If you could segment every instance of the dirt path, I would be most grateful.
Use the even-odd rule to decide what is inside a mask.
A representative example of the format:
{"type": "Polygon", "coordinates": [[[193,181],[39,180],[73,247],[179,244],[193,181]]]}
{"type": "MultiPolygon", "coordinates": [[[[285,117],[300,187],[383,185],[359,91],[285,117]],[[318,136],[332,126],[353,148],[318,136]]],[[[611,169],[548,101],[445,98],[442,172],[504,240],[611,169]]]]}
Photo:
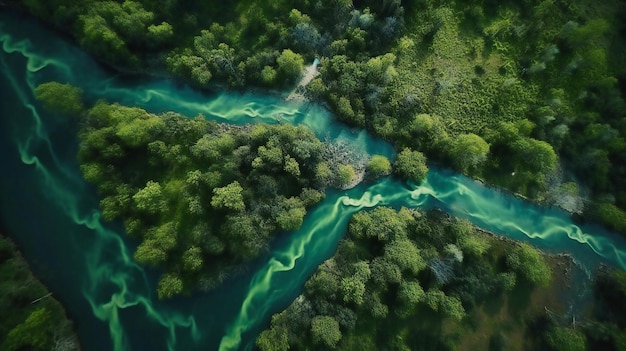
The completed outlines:
{"type": "Polygon", "coordinates": [[[301,79],[297,85],[289,94],[285,99],[287,101],[306,101],[308,100],[305,94],[305,88],[319,73],[317,69],[317,64],[312,64],[314,65],[309,66],[305,69],[304,73],[301,79]]]}

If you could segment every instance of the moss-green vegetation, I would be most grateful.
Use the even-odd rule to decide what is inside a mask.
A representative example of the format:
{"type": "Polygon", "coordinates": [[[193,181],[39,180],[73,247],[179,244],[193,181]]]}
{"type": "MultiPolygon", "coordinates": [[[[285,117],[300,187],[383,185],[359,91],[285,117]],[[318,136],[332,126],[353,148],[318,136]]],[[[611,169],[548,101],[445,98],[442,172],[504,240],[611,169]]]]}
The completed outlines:
{"type": "Polygon", "coordinates": [[[382,49],[401,30],[403,10],[398,1],[384,2],[368,1],[359,9],[355,9],[351,1],[294,1],[290,0],[270,1],[154,1],[150,0],[132,1],[91,0],[78,2],[66,0],[45,1],[37,0],[23,0],[21,4],[32,13],[73,34],[81,44],[106,62],[137,69],[147,62],[156,67],[168,69],[201,87],[217,82],[235,86],[251,85],[280,86],[291,83],[300,75],[304,62],[311,62],[316,55],[331,56],[338,54],[361,54],[365,57],[382,49]]]}
{"type": "Polygon", "coordinates": [[[276,232],[295,230],[301,226],[306,210],[324,198],[323,189],[328,185],[345,185],[355,178],[354,166],[338,162],[329,167],[324,155],[339,153],[340,146],[323,144],[306,127],[255,125],[238,127],[209,122],[201,116],[191,119],[172,113],[157,116],[140,109],[100,102],[87,112],[80,131],[80,155],[81,169],[85,178],[96,185],[102,198],[100,203],[103,217],[108,220],[120,219],[124,221],[126,232],[141,242],[134,255],[139,264],[164,267],[165,271],[158,286],[159,297],[164,298],[191,291],[197,286],[208,289],[217,285],[242,264],[267,250],[269,242],[276,232]]]}
{"type": "Polygon", "coordinates": [[[369,176],[375,178],[388,175],[391,173],[391,164],[389,160],[385,156],[379,155],[373,155],[367,163],[366,170],[369,176]]]}
{"type": "Polygon", "coordinates": [[[28,266],[11,241],[0,236],[0,311],[0,349],[8,351],[21,350],[59,351],[80,350],[79,344],[71,323],[67,318],[64,310],[60,303],[52,297],[45,287],[34,278],[28,266]]]}
{"type": "Polygon", "coordinates": [[[550,283],[551,273],[550,269],[546,264],[541,254],[528,244],[522,243],[514,248],[507,254],[506,261],[507,265],[519,275],[526,279],[529,282],[541,286],[546,286],[550,283]]]}
{"type": "MultiPolygon", "coordinates": [[[[546,1],[506,2],[493,6],[488,2],[475,1],[452,4],[434,1],[418,1],[405,16],[408,29],[398,42],[394,52],[398,58],[399,79],[393,86],[392,100],[413,98],[415,112],[441,116],[448,134],[454,137],[468,132],[478,134],[491,144],[489,159],[482,174],[490,180],[531,195],[546,188],[544,176],[552,172],[556,160],[551,149],[557,152],[578,177],[593,177],[585,184],[602,193],[609,188],[624,188],[622,183],[609,180],[621,172],[614,157],[619,157],[612,147],[623,148],[623,131],[620,120],[624,113],[624,103],[614,77],[623,75],[624,48],[617,36],[620,27],[618,14],[624,9],[615,2],[605,2],[599,8],[589,1],[558,2],[546,1]],[[526,123],[524,127],[504,131],[503,123],[526,123]],[[596,153],[599,159],[579,158],[596,153]],[[541,145],[532,139],[544,140],[550,144],[541,145]],[[607,137],[606,142],[597,143],[602,134],[607,137]],[[587,135],[597,142],[583,142],[587,135]],[[602,103],[598,99],[599,89],[603,92],[602,103]],[[543,157],[534,160],[538,152],[543,157]],[[503,138],[494,138],[493,132],[503,138]]],[[[399,126],[411,120],[411,114],[404,108],[405,114],[387,114],[398,120],[399,126]]],[[[454,149],[445,149],[459,169],[465,168],[454,161],[454,149]]]]}
{"type": "Polygon", "coordinates": [[[624,5],[614,1],[597,6],[592,1],[535,1],[494,3],[478,1],[452,3],[425,0],[405,3],[405,29],[385,55],[376,57],[352,56],[332,56],[322,61],[320,82],[311,88],[330,103],[341,119],[369,129],[403,147],[411,147],[466,173],[476,175],[512,190],[541,199],[550,188],[558,188],[560,182],[580,181],[586,193],[590,189],[594,199],[614,206],[604,206],[597,217],[614,228],[623,228],[624,190],[624,117],[626,106],[623,97],[625,46],[619,37],[623,24],[624,5]],[[375,58],[380,60],[380,71],[373,70],[375,58]],[[606,214],[617,209],[621,211],[617,217],[606,214]]]}
{"type": "MultiPolygon", "coordinates": [[[[511,298],[508,320],[524,320],[524,301],[538,285],[547,286],[551,277],[551,270],[540,253],[528,245],[500,241],[478,232],[466,221],[448,218],[439,212],[424,213],[403,208],[398,211],[380,206],[372,211],[356,213],[350,221],[348,238],[341,242],[334,256],[322,264],[305,285],[304,292],[288,309],[273,316],[270,328],[260,334],[256,345],[262,350],[308,349],[313,350],[378,350],[382,349],[403,350],[441,350],[456,349],[460,340],[471,334],[485,308],[492,309],[492,315],[507,307],[494,302],[511,298]]],[[[523,330],[528,319],[516,326],[523,330]]]]}
{"type": "Polygon", "coordinates": [[[621,232],[626,234],[626,211],[618,207],[614,204],[610,203],[599,203],[591,207],[588,211],[592,217],[606,224],[613,229],[621,232]]]}
{"type": "Polygon", "coordinates": [[[74,87],[67,83],[63,84],[56,82],[50,82],[39,85],[35,90],[35,95],[43,104],[46,109],[63,114],[76,116],[83,112],[84,108],[82,97],[83,92],[81,88],[74,87]]]}
{"type": "Polygon", "coordinates": [[[552,350],[559,351],[583,351],[587,349],[586,340],[585,335],[581,332],[572,328],[562,327],[554,327],[550,330],[549,330],[546,336],[547,343],[552,350]]]}

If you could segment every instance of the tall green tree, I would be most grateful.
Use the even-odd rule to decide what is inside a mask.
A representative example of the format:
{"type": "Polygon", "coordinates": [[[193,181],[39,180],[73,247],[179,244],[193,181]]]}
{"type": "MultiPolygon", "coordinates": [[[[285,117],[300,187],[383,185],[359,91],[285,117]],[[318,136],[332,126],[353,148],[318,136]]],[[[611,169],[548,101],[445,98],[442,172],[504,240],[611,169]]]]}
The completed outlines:
{"type": "Polygon", "coordinates": [[[582,351],[587,350],[587,344],[585,335],[580,331],[571,328],[561,327],[554,327],[547,333],[546,337],[548,345],[555,351],[582,351]]]}
{"type": "Polygon", "coordinates": [[[111,62],[132,62],[129,51],[127,51],[126,44],[110,26],[104,18],[99,15],[95,14],[93,15],[86,15],[80,16],[80,22],[82,23],[81,44],[91,51],[111,62]]]}
{"type": "Polygon", "coordinates": [[[275,327],[268,330],[263,331],[259,336],[256,342],[257,347],[262,351],[286,351],[290,349],[288,341],[288,337],[287,332],[284,328],[279,327],[275,327]]]}
{"type": "Polygon", "coordinates": [[[545,261],[538,250],[531,246],[525,243],[521,243],[514,248],[507,256],[507,264],[521,276],[531,283],[541,286],[547,286],[550,282],[552,273],[549,265],[545,261]]]}
{"type": "Polygon", "coordinates": [[[167,210],[167,204],[164,197],[161,186],[158,182],[148,181],[143,189],[140,189],[137,193],[133,195],[133,198],[135,205],[139,210],[144,211],[150,214],[155,214],[167,210]]]}
{"type": "Polygon", "coordinates": [[[286,81],[292,82],[300,75],[304,68],[304,60],[300,54],[294,53],[291,49],[286,49],[281,52],[280,56],[276,60],[278,67],[278,71],[286,81]]]}
{"type": "Polygon", "coordinates": [[[24,322],[18,325],[7,333],[4,343],[8,351],[27,349],[31,347],[35,349],[43,350],[53,345],[53,335],[52,314],[47,308],[39,308],[30,313],[24,322]]]}
{"type": "Polygon", "coordinates": [[[420,151],[413,151],[408,148],[404,148],[398,155],[397,159],[394,164],[394,172],[402,178],[416,182],[420,182],[425,179],[428,172],[428,168],[426,164],[426,157],[420,151]]]}
{"type": "Polygon", "coordinates": [[[355,178],[356,177],[356,173],[353,166],[348,164],[349,165],[340,165],[338,166],[337,175],[337,183],[338,183],[340,187],[346,186],[352,182],[355,178]]]}
{"type": "Polygon", "coordinates": [[[159,281],[157,289],[158,297],[161,299],[167,299],[172,297],[181,293],[183,288],[183,283],[181,279],[177,274],[173,273],[169,273],[161,276],[161,278],[159,281]]]}

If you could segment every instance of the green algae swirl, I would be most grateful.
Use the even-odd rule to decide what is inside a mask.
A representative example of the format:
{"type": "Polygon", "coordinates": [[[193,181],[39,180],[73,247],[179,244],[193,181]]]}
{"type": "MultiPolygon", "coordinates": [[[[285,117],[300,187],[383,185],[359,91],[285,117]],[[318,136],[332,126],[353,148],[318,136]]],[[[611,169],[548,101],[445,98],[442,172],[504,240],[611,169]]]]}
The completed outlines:
{"type": "Polygon", "coordinates": [[[358,210],[379,205],[437,208],[469,219],[482,228],[520,240],[525,240],[543,249],[569,252],[589,270],[602,262],[626,268],[624,239],[592,226],[579,227],[559,210],[540,208],[446,170],[432,169],[427,180],[418,186],[385,179],[375,184],[361,185],[346,192],[330,191],[325,201],[309,212],[300,230],[283,236],[274,243],[271,252],[250,264],[249,271],[213,292],[165,302],[158,301],[153,294],[157,274],[135,264],[131,258],[136,244],[125,237],[119,225],[102,223],[95,191],[81,179],[75,157],[77,148],[72,121],[43,111],[33,96],[33,90],[40,83],[51,80],[70,83],[83,88],[90,103],[100,98],[157,112],[171,110],[191,116],[201,113],[208,118],[233,123],[290,123],[308,125],[319,137],[344,140],[361,152],[394,156],[389,145],[334,122],[330,114],[318,106],[289,104],[269,96],[229,94],[206,95],[166,80],[115,76],[96,65],[87,55],[43,28],[14,14],[0,14],[0,68],[3,78],[0,83],[5,99],[0,111],[2,115],[0,160],[5,170],[0,187],[3,194],[0,220],[25,250],[28,260],[41,262],[39,270],[50,287],[65,304],[76,323],[84,350],[223,350],[252,349],[255,338],[272,314],[287,306],[299,293],[306,279],[322,261],[330,256],[344,233],[350,216],[358,210]]]}

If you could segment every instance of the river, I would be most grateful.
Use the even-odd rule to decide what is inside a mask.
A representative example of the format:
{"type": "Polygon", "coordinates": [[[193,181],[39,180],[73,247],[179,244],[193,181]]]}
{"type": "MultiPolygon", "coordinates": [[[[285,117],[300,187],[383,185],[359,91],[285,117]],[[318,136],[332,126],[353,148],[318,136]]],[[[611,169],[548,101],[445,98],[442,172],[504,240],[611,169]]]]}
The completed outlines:
{"type": "Polygon", "coordinates": [[[202,113],[206,118],[231,123],[290,123],[308,125],[320,138],[341,139],[360,152],[395,157],[391,145],[335,121],[330,113],[315,104],[287,103],[274,96],[229,93],[205,94],[165,79],[123,76],[103,68],[70,42],[34,21],[9,12],[0,14],[0,89],[2,101],[0,105],[0,161],[2,165],[0,219],[1,229],[17,242],[35,272],[65,306],[77,329],[84,350],[221,350],[251,349],[258,334],[267,324],[272,314],[286,307],[300,292],[305,281],[321,262],[332,255],[346,228],[350,215],[361,209],[380,205],[437,208],[470,220],[483,229],[528,242],[549,252],[569,252],[581,266],[590,271],[601,263],[626,268],[626,241],[621,237],[593,225],[579,226],[572,223],[567,214],[557,209],[540,207],[445,169],[432,168],[426,181],[420,184],[408,184],[385,178],[373,184],[362,184],[347,191],[329,191],[325,200],[308,213],[300,230],[280,236],[272,245],[270,252],[251,263],[248,270],[214,291],[162,302],[157,300],[155,290],[158,272],[140,267],[131,260],[137,243],[126,237],[120,223],[107,223],[101,220],[95,188],[82,180],[76,158],[78,146],[76,121],[44,111],[34,97],[33,90],[40,83],[53,80],[81,87],[89,104],[101,99],[144,108],[153,114],[171,110],[190,116],[202,113]]]}

